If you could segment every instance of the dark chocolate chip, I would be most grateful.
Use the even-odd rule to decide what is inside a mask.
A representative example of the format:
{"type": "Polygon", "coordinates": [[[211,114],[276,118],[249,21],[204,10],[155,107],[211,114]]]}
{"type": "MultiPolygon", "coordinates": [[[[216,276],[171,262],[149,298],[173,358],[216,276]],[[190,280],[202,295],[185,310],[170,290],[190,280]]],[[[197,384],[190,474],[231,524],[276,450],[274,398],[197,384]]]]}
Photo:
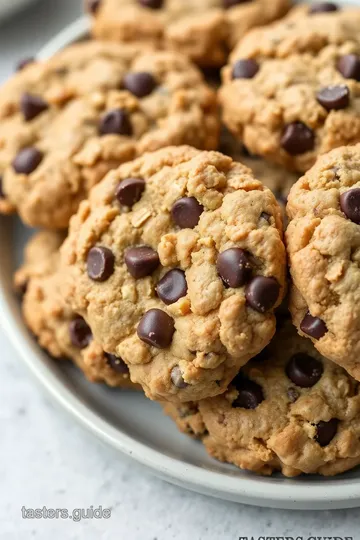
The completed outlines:
{"type": "Polygon", "coordinates": [[[248,254],[242,248],[231,248],[220,253],[217,259],[217,270],[226,287],[236,288],[244,286],[251,278],[252,270],[248,254]]]}
{"type": "Polygon", "coordinates": [[[112,354],[106,353],[105,354],[108,365],[116,372],[120,374],[127,374],[129,373],[129,369],[128,367],[122,359],[112,354]]]}
{"type": "Polygon", "coordinates": [[[320,379],[323,373],[323,367],[321,362],[305,353],[296,353],[290,359],[286,367],[286,373],[289,379],[296,385],[302,388],[309,388],[314,386],[320,379]]]}
{"type": "Polygon", "coordinates": [[[323,13],[330,12],[334,12],[339,10],[339,6],[337,4],[330,2],[323,2],[321,3],[317,3],[311,6],[310,7],[308,13],[311,14],[323,13]]]}
{"type": "Polygon", "coordinates": [[[333,110],[340,110],[345,108],[349,106],[350,100],[350,93],[349,88],[345,85],[332,85],[334,86],[329,86],[322,89],[318,92],[317,97],[318,102],[328,111],[333,110]]]}
{"type": "Polygon", "coordinates": [[[251,79],[256,75],[259,70],[259,64],[255,60],[251,59],[241,59],[236,62],[233,67],[232,74],[233,79],[251,79]]]}
{"type": "Polygon", "coordinates": [[[149,246],[140,246],[138,247],[133,247],[126,250],[125,255],[125,262],[129,272],[135,279],[143,278],[153,273],[158,267],[160,263],[158,253],[149,246]]]}
{"type": "Polygon", "coordinates": [[[21,174],[29,174],[33,172],[38,166],[41,162],[43,158],[43,154],[37,148],[33,147],[26,147],[19,151],[19,152],[13,161],[12,165],[16,173],[21,174]]]}
{"type": "Polygon", "coordinates": [[[33,57],[28,57],[19,61],[16,66],[16,71],[20,71],[22,70],[29,65],[35,62],[35,58],[33,57]]]}
{"type": "Polygon", "coordinates": [[[236,408],[255,409],[264,399],[263,392],[261,386],[252,380],[248,379],[241,375],[239,375],[233,380],[233,384],[238,391],[238,395],[232,404],[232,408],[236,408]]]}
{"type": "Polygon", "coordinates": [[[87,259],[87,271],[88,275],[92,280],[100,282],[104,282],[110,278],[114,271],[115,258],[113,252],[108,248],[100,246],[96,246],[91,248],[88,254],[87,259]]]}
{"type": "Polygon", "coordinates": [[[155,88],[157,83],[152,74],[147,72],[139,72],[135,73],[128,73],[124,78],[123,84],[124,88],[130,92],[137,97],[140,98],[147,96],[151,94],[155,88]]]}
{"type": "Polygon", "coordinates": [[[187,294],[187,289],[188,289],[184,271],[177,269],[173,269],[166,273],[158,283],[156,289],[158,296],[167,306],[174,303],[187,294]]]}
{"type": "Polygon", "coordinates": [[[92,339],[92,333],[90,328],[82,317],[78,317],[70,322],[69,329],[70,339],[72,344],[76,347],[82,349],[88,346],[92,339]]]}
{"type": "Polygon", "coordinates": [[[138,326],[137,331],[138,337],[144,342],[157,348],[163,349],[170,346],[175,329],[174,320],[165,312],[159,309],[151,309],[143,315],[138,326]]]}
{"type": "Polygon", "coordinates": [[[315,144],[315,139],[314,132],[307,126],[301,122],[294,122],[285,126],[281,139],[281,145],[283,149],[291,155],[296,156],[312,150],[315,144]]]}
{"type": "Polygon", "coordinates": [[[174,385],[175,386],[180,389],[185,388],[189,385],[184,381],[184,380],[179,366],[176,366],[172,368],[171,373],[171,379],[174,385]]]}
{"type": "Polygon", "coordinates": [[[121,205],[131,208],[135,203],[139,201],[145,188],[145,181],[141,178],[127,178],[121,182],[118,186],[115,194],[117,199],[121,205]]]}
{"type": "Polygon", "coordinates": [[[20,103],[20,109],[26,121],[30,121],[36,117],[44,111],[48,109],[49,105],[41,96],[29,94],[30,93],[24,93],[21,98],[20,103]]]}
{"type": "Polygon", "coordinates": [[[299,393],[295,388],[291,387],[289,387],[287,391],[287,393],[289,400],[291,403],[295,403],[299,397],[299,393]]]}
{"type": "Polygon", "coordinates": [[[346,216],[348,218],[356,224],[360,224],[360,188],[355,188],[347,191],[341,194],[340,199],[340,206],[342,211],[346,216]]]}
{"type": "Polygon", "coordinates": [[[143,6],[152,9],[161,9],[163,6],[164,0],[139,0],[139,3],[143,6]]]}
{"type": "Polygon", "coordinates": [[[96,14],[100,6],[101,2],[101,0],[88,0],[88,3],[87,1],[89,11],[94,15],[96,14]]]}
{"type": "Polygon", "coordinates": [[[201,215],[203,211],[203,206],[198,202],[196,198],[192,197],[184,197],[177,200],[174,204],[171,211],[172,218],[176,225],[183,229],[184,228],[188,228],[193,229],[198,223],[201,215]]]}
{"type": "Polygon", "coordinates": [[[316,427],[316,434],[315,439],[322,448],[328,445],[336,435],[339,421],[335,418],[334,418],[327,422],[323,421],[319,422],[316,427]]]}
{"type": "Polygon", "coordinates": [[[131,123],[128,112],[124,109],[113,109],[104,115],[102,119],[99,127],[99,131],[101,135],[114,134],[130,136],[132,135],[133,131],[131,123]]]}
{"type": "Polygon", "coordinates": [[[342,56],[338,61],[337,66],[338,71],[345,77],[343,78],[351,79],[355,79],[356,81],[360,81],[360,57],[355,54],[350,54],[342,56]]]}
{"type": "Polygon", "coordinates": [[[313,317],[310,313],[307,313],[301,323],[300,328],[302,332],[317,340],[321,338],[326,334],[328,330],[324,321],[317,317],[313,317]]]}
{"type": "Polygon", "coordinates": [[[256,276],[251,281],[247,287],[245,293],[248,304],[255,310],[261,313],[265,313],[274,307],[278,299],[280,291],[280,286],[276,279],[272,277],[256,276]]]}

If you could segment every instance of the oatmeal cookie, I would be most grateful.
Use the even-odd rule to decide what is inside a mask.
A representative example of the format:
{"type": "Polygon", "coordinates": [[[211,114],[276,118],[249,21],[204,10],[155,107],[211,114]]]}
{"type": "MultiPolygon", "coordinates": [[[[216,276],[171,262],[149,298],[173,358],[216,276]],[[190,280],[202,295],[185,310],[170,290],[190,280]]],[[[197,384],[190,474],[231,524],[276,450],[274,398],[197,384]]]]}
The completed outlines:
{"type": "Polygon", "coordinates": [[[274,308],[280,304],[284,291],[286,265],[282,234],[281,211],[273,194],[256,179],[248,168],[217,152],[202,152],[186,146],[168,148],[148,154],[109,173],[103,181],[91,191],[89,200],[83,202],[71,222],[69,236],[62,249],[64,271],[68,285],[66,295],[74,310],[82,316],[92,328],[95,338],[107,352],[121,357],[129,367],[132,380],[142,385],[148,397],[159,400],[191,401],[223,392],[239,368],[266,346],[275,331],[274,308]]]}

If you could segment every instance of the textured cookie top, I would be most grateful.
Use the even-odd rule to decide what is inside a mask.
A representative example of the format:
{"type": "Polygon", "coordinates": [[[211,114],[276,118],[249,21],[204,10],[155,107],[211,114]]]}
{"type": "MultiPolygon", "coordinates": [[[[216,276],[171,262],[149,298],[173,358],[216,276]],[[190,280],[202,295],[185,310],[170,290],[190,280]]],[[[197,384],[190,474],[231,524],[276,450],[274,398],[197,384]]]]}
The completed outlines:
{"type": "Polygon", "coordinates": [[[180,50],[202,65],[224,65],[229,49],[250,29],[268,23],[284,15],[290,7],[289,0],[252,0],[245,3],[241,0],[119,0],[86,0],[85,4],[93,17],[93,33],[98,38],[127,42],[137,41],[150,43],[154,46],[180,50]]]}
{"type": "Polygon", "coordinates": [[[289,18],[271,27],[251,32],[239,45],[231,57],[231,64],[224,69],[220,97],[224,110],[224,122],[244,143],[250,151],[294,170],[305,171],[313,165],[317,156],[339,146],[358,142],[360,138],[360,44],[358,33],[360,10],[289,18]]]}
{"type": "Polygon", "coordinates": [[[345,471],[360,463],[360,447],[359,443],[360,427],[360,397],[358,385],[344,370],[319,355],[308,341],[298,336],[289,321],[278,333],[271,343],[259,356],[248,363],[234,380],[224,395],[201,401],[198,406],[202,420],[209,434],[204,436],[204,443],[211,455],[219,459],[262,474],[270,474],[275,470],[281,470],[285,476],[295,476],[302,473],[332,475],[345,471]]]}
{"type": "Polygon", "coordinates": [[[302,333],[312,338],[319,351],[348,370],[356,379],[360,381],[360,271],[359,267],[360,257],[360,145],[337,149],[319,158],[315,166],[295,184],[290,193],[287,211],[291,221],[287,233],[287,240],[290,259],[290,270],[295,287],[292,298],[291,307],[295,323],[302,333]]]}
{"type": "Polygon", "coordinates": [[[125,364],[116,358],[105,354],[100,346],[92,338],[91,330],[82,318],[75,314],[65,302],[62,292],[62,277],[59,271],[60,261],[59,248],[64,238],[61,234],[50,232],[42,232],[37,234],[31,239],[26,247],[23,266],[16,272],[14,280],[16,288],[25,291],[22,308],[24,317],[26,323],[37,339],[40,345],[55,358],[67,358],[72,360],[84,373],[91,382],[106,382],[109,386],[130,387],[136,387],[130,381],[128,369],[125,364]]]}
{"type": "Polygon", "coordinates": [[[142,157],[113,171],[91,192],[89,200],[83,203],[71,222],[69,237],[63,247],[63,260],[69,286],[67,296],[74,309],[86,319],[104,350],[121,357],[129,367],[132,380],[141,384],[148,396],[154,399],[189,401],[222,392],[239,368],[267,344],[276,329],[273,308],[279,304],[284,293],[285,260],[280,209],[272,193],[256,180],[248,168],[217,152],[200,152],[189,147],[171,147],[142,157]]]}
{"type": "Polygon", "coordinates": [[[65,228],[70,218],[91,187],[99,181],[108,170],[148,150],[158,149],[170,143],[176,144],[187,143],[205,149],[217,147],[218,124],[215,94],[206,85],[200,72],[182,55],[165,52],[147,52],[131,45],[95,44],[91,42],[71,47],[48,62],[31,64],[19,73],[0,90],[0,169],[3,197],[18,210],[23,220],[30,225],[51,228],[65,228]]]}

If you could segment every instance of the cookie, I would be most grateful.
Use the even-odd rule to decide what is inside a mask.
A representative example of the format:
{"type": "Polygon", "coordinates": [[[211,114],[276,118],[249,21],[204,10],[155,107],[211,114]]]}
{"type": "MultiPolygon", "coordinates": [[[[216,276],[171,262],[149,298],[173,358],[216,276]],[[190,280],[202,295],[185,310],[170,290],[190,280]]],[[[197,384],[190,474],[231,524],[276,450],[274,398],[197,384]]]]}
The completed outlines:
{"type": "Polygon", "coordinates": [[[63,247],[63,260],[68,286],[66,295],[74,310],[82,316],[92,328],[95,338],[107,352],[122,358],[129,367],[132,380],[140,384],[151,399],[186,402],[221,393],[242,365],[267,345],[275,330],[274,309],[283,298],[285,279],[285,257],[282,235],[281,211],[272,193],[257,180],[248,168],[217,152],[202,152],[189,147],[170,147],[154,153],[150,153],[113,171],[91,192],[89,200],[83,203],[71,222],[69,236],[63,247]]]}
{"type": "Polygon", "coordinates": [[[203,0],[195,2],[191,0],[115,0],[86,0],[85,4],[92,17],[94,37],[101,39],[128,42],[139,41],[160,48],[181,51],[203,66],[222,66],[225,62],[230,48],[250,29],[270,22],[286,14],[290,6],[289,0],[275,0],[271,2],[264,0],[253,0],[245,3],[241,0],[203,0]]]}
{"type": "Polygon", "coordinates": [[[16,208],[24,222],[32,226],[55,229],[66,228],[70,218],[89,191],[110,169],[145,152],[173,144],[187,143],[203,149],[217,148],[219,125],[215,93],[205,83],[199,70],[180,54],[165,52],[148,52],[137,46],[88,42],[73,46],[45,63],[33,63],[17,74],[0,90],[0,171],[3,202],[0,207],[4,211],[16,208]]]}
{"type": "MultiPolygon", "coordinates": [[[[200,436],[209,454],[217,459],[260,474],[268,475],[280,470],[285,476],[292,477],[302,474],[336,475],[352,468],[360,463],[360,447],[359,443],[360,429],[360,396],[357,382],[338,366],[320,355],[313,347],[310,341],[299,337],[289,321],[278,333],[269,346],[256,358],[250,361],[240,372],[223,395],[200,401],[197,406],[193,405],[193,414],[197,421],[196,425],[201,427],[200,436]]],[[[180,410],[171,412],[180,427],[186,432],[180,410]]]]}
{"type": "Polygon", "coordinates": [[[360,21],[360,10],[348,10],[343,12],[322,13],[285,19],[268,27],[252,31],[241,41],[231,56],[230,64],[223,70],[223,84],[219,93],[225,124],[251,152],[295,171],[304,172],[314,164],[317,156],[345,144],[353,144],[360,141],[360,43],[358,29],[360,21]]]}
{"type": "Polygon", "coordinates": [[[163,412],[171,418],[176,423],[178,430],[187,435],[196,439],[202,439],[207,433],[207,431],[201,414],[199,410],[198,403],[192,402],[178,404],[170,402],[162,402],[163,412]]]}
{"type": "Polygon", "coordinates": [[[315,166],[295,184],[290,193],[287,210],[290,221],[287,238],[291,276],[294,284],[290,306],[295,324],[301,333],[312,339],[316,348],[324,355],[345,368],[355,379],[360,380],[360,304],[358,296],[360,288],[360,226],[359,207],[360,177],[360,145],[337,149],[319,158],[315,166]]]}
{"type": "Polygon", "coordinates": [[[47,231],[36,234],[29,242],[26,248],[24,266],[19,269],[14,278],[15,286],[20,291],[25,291],[22,308],[25,321],[29,328],[36,337],[41,347],[45,349],[51,356],[58,359],[67,358],[73,361],[83,372],[90,382],[104,382],[110,386],[128,388],[135,388],[130,379],[128,370],[125,364],[115,357],[105,354],[99,344],[93,340],[91,330],[82,318],[75,314],[65,302],[61,291],[62,281],[60,268],[60,259],[59,248],[63,240],[63,235],[47,231]]]}

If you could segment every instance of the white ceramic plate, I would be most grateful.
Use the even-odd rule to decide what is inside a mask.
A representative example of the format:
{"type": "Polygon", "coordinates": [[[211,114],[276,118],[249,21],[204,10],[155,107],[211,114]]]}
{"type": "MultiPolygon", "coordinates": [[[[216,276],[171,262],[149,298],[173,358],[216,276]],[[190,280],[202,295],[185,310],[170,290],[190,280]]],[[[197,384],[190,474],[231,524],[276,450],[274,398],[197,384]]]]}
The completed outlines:
{"type": "Polygon", "coordinates": [[[35,0],[0,0],[0,20],[7,17],[34,1],[35,0]]]}
{"type": "MultiPolygon", "coordinates": [[[[31,369],[40,381],[64,408],[105,442],[149,467],[157,475],[173,483],[198,492],[228,500],[261,506],[296,509],[322,509],[355,507],[360,505],[360,469],[334,478],[306,477],[287,479],[279,475],[268,478],[258,476],[218,462],[208,457],[201,444],[179,433],[171,421],[164,416],[159,405],[149,401],[139,393],[113,390],[101,385],[93,385],[87,382],[75,368],[52,360],[40,350],[37,344],[29,334],[22,320],[19,302],[12,290],[12,277],[14,269],[18,266],[24,244],[30,233],[14,218],[0,217],[0,230],[1,262],[0,269],[0,317],[3,329],[17,349],[19,355],[31,369]]],[[[39,54],[40,59],[47,57],[68,44],[83,37],[89,28],[86,18],[72,24],[51,41],[39,54]]]]}

